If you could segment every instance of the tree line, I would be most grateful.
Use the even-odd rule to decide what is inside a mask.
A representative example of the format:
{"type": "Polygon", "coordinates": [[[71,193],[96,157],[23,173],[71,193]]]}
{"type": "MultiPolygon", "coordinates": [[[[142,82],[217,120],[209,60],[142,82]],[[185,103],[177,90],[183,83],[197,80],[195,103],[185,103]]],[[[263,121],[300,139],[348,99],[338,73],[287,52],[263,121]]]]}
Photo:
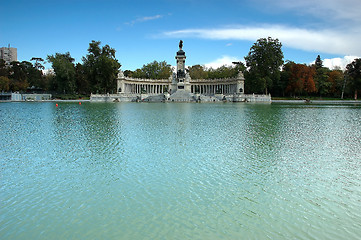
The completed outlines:
{"type": "Polygon", "coordinates": [[[108,93],[116,90],[116,80],[119,69],[121,65],[115,57],[115,50],[108,45],[101,47],[101,41],[92,41],[89,45],[88,54],[82,58],[82,63],[74,63],[75,59],[71,57],[70,52],[62,53],[57,53],[47,56],[46,60],[51,63],[54,74],[48,74],[44,75],[42,71],[45,67],[41,64],[45,60],[41,58],[32,58],[33,63],[25,61],[19,62],[15,61],[6,66],[4,61],[0,61],[0,91],[27,91],[40,90],[44,92],[51,92],[61,94],[79,94],[88,95],[91,93],[108,93]]]}
{"type": "MultiPolygon", "coordinates": [[[[314,64],[309,65],[296,63],[292,61],[284,61],[282,49],[282,44],[279,40],[268,37],[259,39],[252,45],[248,54],[245,58],[245,64],[237,62],[232,66],[222,66],[218,68],[207,68],[201,65],[193,65],[186,69],[192,79],[215,79],[236,77],[239,71],[245,72],[245,93],[270,93],[274,96],[289,97],[301,96],[306,97],[314,96],[321,97],[351,97],[357,99],[357,95],[361,90],[361,59],[356,59],[346,66],[346,70],[336,69],[330,69],[324,66],[321,58],[318,54],[314,64]]],[[[107,93],[116,92],[116,78],[121,65],[115,57],[115,50],[108,45],[101,47],[101,41],[92,41],[89,45],[88,54],[82,58],[82,63],[75,63],[69,52],[48,55],[46,59],[52,66],[54,74],[43,75],[43,58],[33,58],[29,61],[13,62],[7,66],[4,61],[0,60],[0,91],[31,91],[36,88],[46,92],[89,95],[91,93],[107,93]]],[[[134,71],[125,70],[124,74],[128,77],[154,79],[167,79],[174,72],[172,66],[165,61],[153,61],[134,71]]]]}
{"type": "Polygon", "coordinates": [[[357,95],[361,88],[361,58],[356,59],[351,63],[346,66],[346,70],[335,69],[331,70],[323,65],[320,55],[316,57],[314,64],[310,65],[296,63],[291,61],[284,62],[281,42],[277,39],[269,38],[258,39],[251,48],[249,53],[245,58],[247,68],[245,72],[245,90],[249,93],[270,93],[274,96],[307,96],[330,97],[352,97],[357,100],[357,95]]]}

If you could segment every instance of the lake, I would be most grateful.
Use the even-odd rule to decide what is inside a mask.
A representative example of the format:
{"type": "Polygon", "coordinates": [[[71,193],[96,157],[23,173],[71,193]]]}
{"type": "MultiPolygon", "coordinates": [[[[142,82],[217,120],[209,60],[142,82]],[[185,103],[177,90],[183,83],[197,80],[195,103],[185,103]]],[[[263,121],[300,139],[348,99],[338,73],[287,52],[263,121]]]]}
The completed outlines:
{"type": "Polygon", "coordinates": [[[319,104],[285,104],[216,103],[212,104],[178,103],[75,103],[59,102],[57,108],[54,102],[34,103],[0,103],[0,202],[0,239],[360,239],[361,232],[361,105],[319,104]]]}

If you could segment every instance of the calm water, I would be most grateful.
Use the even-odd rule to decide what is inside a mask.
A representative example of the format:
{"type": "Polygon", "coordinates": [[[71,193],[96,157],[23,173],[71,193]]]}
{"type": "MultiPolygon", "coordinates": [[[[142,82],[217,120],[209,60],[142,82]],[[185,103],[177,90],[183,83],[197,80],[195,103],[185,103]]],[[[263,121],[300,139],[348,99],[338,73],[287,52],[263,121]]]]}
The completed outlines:
{"type": "Polygon", "coordinates": [[[55,107],[55,103],[0,103],[0,202],[0,239],[361,239],[361,105],[236,104],[116,103],[59,103],[59,107],[55,107]]]}

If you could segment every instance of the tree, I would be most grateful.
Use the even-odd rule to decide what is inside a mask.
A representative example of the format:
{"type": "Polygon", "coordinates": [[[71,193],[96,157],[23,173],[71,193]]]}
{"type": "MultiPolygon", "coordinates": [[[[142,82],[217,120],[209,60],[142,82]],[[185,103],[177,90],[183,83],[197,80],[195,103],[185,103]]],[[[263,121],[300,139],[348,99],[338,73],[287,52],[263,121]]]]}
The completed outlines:
{"type": "Polygon", "coordinates": [[[10,63],[9,73],[10,85],[10,90],[13,91],[25,91],[28,87],[29,86],[28,81],[28,75],[26,69],[25,63],[23,62],[21,63],[17,61],[14,61],[10,63]]]}
{"type": "Polygon", "coordinates": [[[145,65],[140,69],[137,69],[134,73],[133,71],[132,77],[139,78],[158,79],[168,79],[170,75],[171,77],[172,72],[172,68],[170,64],[169,64],[165,61],[160,62],[156,61],[151,62],[145,65]]]}
{"type": "Polygon", "coordinates": [[[316,69],[322,68],[323,67],[323,63],[321,59],[320,55],[318,55],[315,61],[315,65],[316,69]]]}
{"type": "Polygon", "coordinates": [[[216,79],[231,78],[235,77],[238,75],[239,71],[242,71],[242,73],[245,69],[244,63],[238,62],[237,63],[235,66],[231,66],[229,67],[224,65],[219,67],[215,69],[210,68],[209,70],[208,68],[208,78],[212,79],[216,79]]]}
{"type": "Polygon", "coordinates": [[[282,68],[280,80],[277,85],[278,85],[277,87],[275,86],[276,93],[277,93],[282,96],[285,96],[286,87],[288,86],[290,77],[291,75],[291,69],[293,64],[296,64],[292,61],[287,60],[286,63],[287,64],[284,64],[282,68]]]}
{"type": "Polygon", "coordinates": [[[206,67],[199,65],[195,65],[188,68],[187,70],[190,75],[191,79],[216,79],[229,78],[233,78],[237,76],[240,71],[244,72],[245,68],[244,63],[240,62],[235,62],[235,66],[228,66],[224,65],[217,68],[216,69],[210,68],[207,69],[206,67]]]}
{"type": "Polygon", "coordinates": [[[283,64],[283,57],[282,46],[281,42],[277,39],[273,39],[270,37],[258,39],[256,43],[254,43],[245,59],[246,61],[246,65],[249,69],[248,74],[244,75],[248,77],[246,77],[247,84],[251,84],[250,89],[254,92],[262,92],[267,94],[270,89],[272,90],[273,84],[280,80],[280,68],[283,64]]]}
{"type": "Polygon", "coordinates": [[[328,73],[331,71],[327,68],[322,66],[324,65],[323,64],[320,55],[318,55],[315,61],[314,67],[316,72],[315,79],[316,86],[320,95],[320,96],[324,96],[329,95],[330,91],[331,91],[332,83],[327,80],[329,80],[328,73]]]}
{"type": "Polygon", "coordinates": [[[21,62],[21,63],[27,76],[27,80],[29,84],[30,87],[42,88],[43,86],[43,74],[41,70],[41,68],[38,68],[30,62],[25,61],[21,62]]]}
{"type": "Polygon", "coordinates": [[[317,91],[313,77],[314,77],[315,73],[315,69],[312,67],[307,66],[304,64],[298,64],[292,63],[291,62],[289,71],[290,71],[288,84],[286,88],[286,92],[291,93],[294,95],[300,95],[313,93],[317,91]]]}
{"type": "Polygon", "coordinates": [[[303,82],[303,90],[307,95],[313,93],[317,92],[317,89],[315,85],[314,78],[315,72],[314,68],[304,65],[303,66],[302,73],[301,77],[303,82]]]}
{"type": "Polygon", "coordinates": [[[189,66],[187,70],[189,74],[192,79],[207,79],[208,77],[208,72],[204,66],[200,65],[194,65],[190,67],[189,66]]]}
{"type": "Polygon", "coordinates": [[[133,73],[133,71],[129,70],[125,70],[124,72],[124,76],[127,77],[131,77],[133,73]]]}
{"type": "Polygon", "coordinates": [[[89,82],[87,78],[85,70],[83,65],[79,63],[77,63],[75,69],[75,75],[76,87],[76,91],[81,94],[85,94],[90,93],[90,89],[89,82]]]}
{"type": "Polygon", "coordinates": [[[41,58],[36,57],[32,57],[30,61],[35,61],[34,66],[36,69],[41,70],[45,69],[45,67],[39,62],[43,62],[45,61],[41,58]]]}
{"type": "Polygon", "coordinates": [[[335,97],[336,96],[341,96],[341,94],[344,82],[344,75],[342,71],[340,70],[333,70],[328,73],[328,82],[330,82],[331,83],[330,94],[335,97]]]}
{"type": "Polygon", "coordinates": [[[57,53],[54,55],[49,55],[47,56],[47,60],[52,63],[52,69],[53,67],[55,73],[56,87],[57,92],[62,93],[74,93],[76,88],[75,85],[75,73],[74,58],[72,58],[69,52],[65,53],[66,54],[57,53]]]}
{"type": "Polygon", "coordinates": [[[351,89],[354,91],[354,99],[357,100],[358,95],[358,91],[360,91],[361,89],[361,58],[357,58],[359,59],[356,59],[351,63],[346,66],[346,74],[347,76],[350,80],[351,89]]]}
{"type": "Polygon", "coordinates": [[[101,41],[93,41],[89,43],[88,54],[84,57],[82,59],[85,73],[90,84],[90,88],[92,92],[96,92],[107,93],[110,91],[116,91],[116,80],[119,68],[122,66],[115,57],[116,50],[107,45],[100,47],[101,41]]]}
{"type": "Polygon", "coordinates": [[[9,91],[10,87],[10,80],[5,76],[0,76],[0,91],[4,91],[5,92],[9,91]]]}
{"type": "Polygon", "coordinates": [[[2,59],[0,59],[0,76],[4,76],[8,77],[9,73],[8,68],[7,68],[4,60],[2,59]]]}

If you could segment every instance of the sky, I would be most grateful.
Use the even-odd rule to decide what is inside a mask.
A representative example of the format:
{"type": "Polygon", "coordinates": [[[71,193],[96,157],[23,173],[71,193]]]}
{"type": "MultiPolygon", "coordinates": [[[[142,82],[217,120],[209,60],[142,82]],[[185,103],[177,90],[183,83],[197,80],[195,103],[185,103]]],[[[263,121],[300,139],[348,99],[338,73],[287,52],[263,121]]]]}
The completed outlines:
{"type": "MultiPolygon", "coordinates": [[[[225,0],[221,1],[209,0],[132,0],[128,1],[104,0],[100,1],[88,0],[64,0],[58,1],[46,0],[4,0],[0,6],[2,19],[0,23],[0,47],[5,47],[9,44],[17,49],[18,61],[28,61],[33,57],[40,57],[44,59],[51,54],[69,52],[76,62],[82,62],[82,57],[86,55],[91,40],[101,41],[102,46],[107,44],[116,50],[116,57],[122,65],[122,70],[134,70],[153,61],[164,61],[175,66],[175,55],[178,50],[179,40],[183,40],[183,49],[186,53],[186,65],[190,66],[200,64],[209,67],[216,67],[236,61],[244,61],[256,39],[270,37],[281,41],[285,61],[310,64],[320,55],[324,65],[332,69],[338,66],[342,67],[361,56],[361,0],[302,0],[298,1],[288,0],[260,0],[256,1],[246,0],[225,0]]],[[[52,68],[48,62],[45,68],[52,68]]]]}

